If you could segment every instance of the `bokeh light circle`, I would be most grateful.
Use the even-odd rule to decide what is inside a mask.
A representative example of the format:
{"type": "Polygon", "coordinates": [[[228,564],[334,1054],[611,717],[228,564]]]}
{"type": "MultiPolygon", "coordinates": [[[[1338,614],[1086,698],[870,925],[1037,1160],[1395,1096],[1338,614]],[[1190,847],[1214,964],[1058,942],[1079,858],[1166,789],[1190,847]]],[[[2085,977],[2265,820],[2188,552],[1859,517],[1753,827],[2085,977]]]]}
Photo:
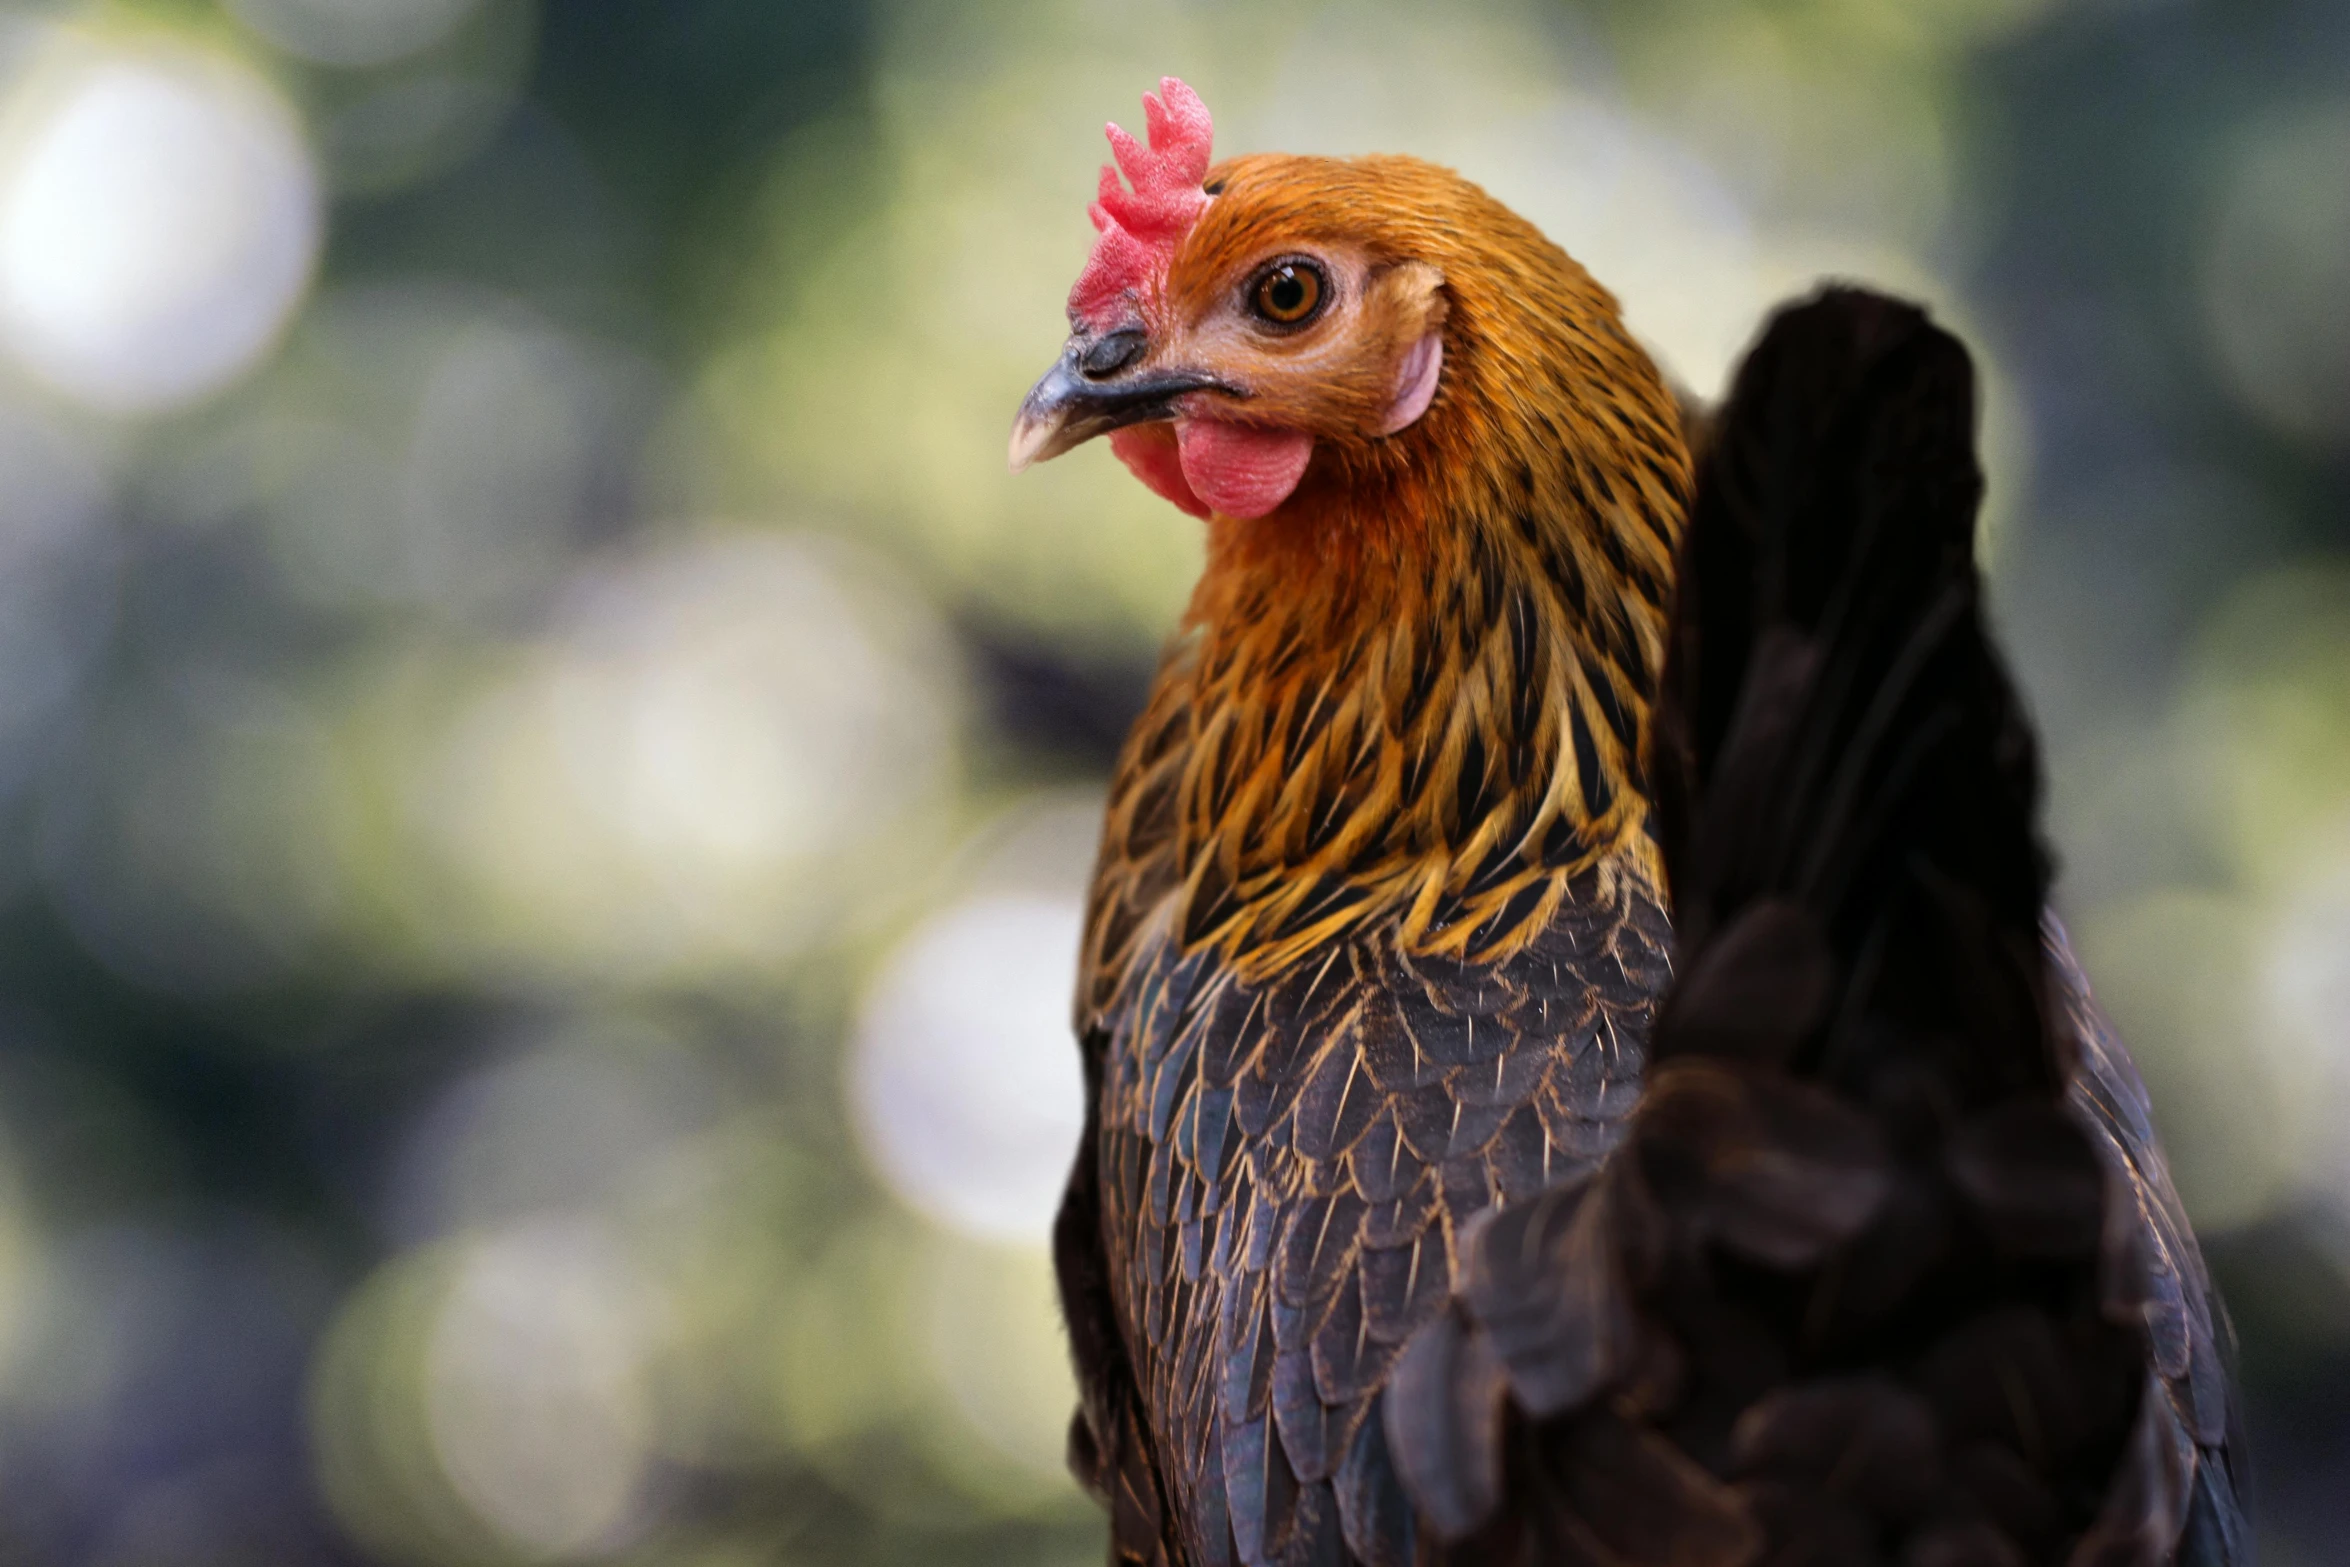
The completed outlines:
{"type": "Polygon", "coordinates": [[[443,1564],[593,1559],[623,1551],[658,1521],[659,1503],[650,1485],[658,1423],[653,1355],[661,1323],[660,1298],[617,1229],[598,1216],[545,1211],[398,1255],[347,1296],[312,1361],[310,1422],[317,1479],[342,1528],[379,1558],[431,1567],[443,1564]]]}
{"type": "Polygon", "coordinates": [[[104,411],[129,414],[167,407],[218,390],[252,367],[274,340],[304,293],[318,254],[322,225],[319,182],[301,132],[283,100],[255,74],[224,59],[161,45],[128,50],[67,43],[17,89],[11,132],[0,147],[0,339],[31,372],[77,400],[104,411]]]}
{"type": "Polygon", "coordinates": [[[1067,1018],[1082,917],[1077,899],[1019,891],[982,894],[935,916],[897,950],[873,990],[862,1020],[852,1072],[853,1103],[867,1152],[899,1195],[928,1216],[960,1232],[987,1239],[1041,1242],[1048,1234],[1083,1122],[1081,1073],[1067,1018]]]}
{"type": "Polygon", "coordinates": [[[605,1551],[624,1540],[641,1511],[653,1426],[640,1293],[623,1255],[590,1221],[548,1220],[486,1238],[467,1250],[427,1343],[423,1376],[428,1425],[438,1457],[458,1493],[485,1522],[533,1556],[561,1558],[605,1551]]]}
{"type": "Polygon", "coordinates": [[[678,546],[617,556],[581,574],[550,635],[462,707],[419,782],[420,821],[468,897],[459,910],[519,961],[591,968],[605,977],[745,962],[766,964],[828,938],[859,898],[872,896],[877,867],[923,853],[928,817],[953,779],[959,697],[955,658],[927,604],[847,542],[809,534],[716,534],[678,546]]]}

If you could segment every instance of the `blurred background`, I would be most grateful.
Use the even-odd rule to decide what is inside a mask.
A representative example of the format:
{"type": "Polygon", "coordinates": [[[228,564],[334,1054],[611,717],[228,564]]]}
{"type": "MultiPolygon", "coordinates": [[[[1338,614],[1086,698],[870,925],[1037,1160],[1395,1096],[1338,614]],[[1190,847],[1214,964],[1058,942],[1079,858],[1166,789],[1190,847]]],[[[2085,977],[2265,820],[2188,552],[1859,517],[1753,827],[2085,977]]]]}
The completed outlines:
{"type": "Polygon", "coordinates": [[[1042,1241],[1080,1115],[1064,1005],[1101,781],[1196,566],[1198,530],[1094,450],[1011,481],[1001,455],[1012,407],[1058,347],[1105,120],[1176,71],[1215,108],[1222,150],[1412,151],[1460,166],[1585,259],[1678,376],[1712,391],[1769,302],[1834,273],[1928,297],[1986,360],[1996,606],[2047,733],[2066,913],[2153,1086],[2180,1179],[2241,1324],[2269,1562],[2339,1561],[2350,1513],[2350,9],[2326,0],[1508,0],[1478,8],[1189,0],[160,0],[0,7],[0,1560],[32,1566],[1093,1563],[1103,1526],[1058,1467],[1070,1396],[1042,1241]]]}

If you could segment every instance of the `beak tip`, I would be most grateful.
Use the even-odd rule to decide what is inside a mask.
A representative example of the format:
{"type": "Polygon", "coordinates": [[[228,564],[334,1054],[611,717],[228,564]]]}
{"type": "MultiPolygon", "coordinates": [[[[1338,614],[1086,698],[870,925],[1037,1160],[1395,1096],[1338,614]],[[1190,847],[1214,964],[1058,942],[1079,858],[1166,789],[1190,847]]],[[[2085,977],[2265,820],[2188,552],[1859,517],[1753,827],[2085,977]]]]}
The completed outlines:
{"type": "Polygon", "coordinates": [[[1024,414],[1016,422],[1011,434],[1007,455],[1009,473],[1017,475],[1033,465],[1051,432],[1048,422],[1035,420],[1024,414]]]}

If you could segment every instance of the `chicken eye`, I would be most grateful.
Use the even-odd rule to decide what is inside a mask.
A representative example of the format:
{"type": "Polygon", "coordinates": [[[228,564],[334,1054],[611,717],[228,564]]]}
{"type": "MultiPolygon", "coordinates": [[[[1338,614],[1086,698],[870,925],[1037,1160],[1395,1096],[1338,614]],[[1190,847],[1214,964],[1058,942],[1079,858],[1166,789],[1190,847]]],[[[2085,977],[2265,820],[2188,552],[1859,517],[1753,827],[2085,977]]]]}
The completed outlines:
{"type": "Polygon", "coordinates": [[[1262,318],[1279,325],[1290,326],[1305,322],[1321,307],[1327,291],[1321,271],[1308,262],[1288,261],[1276,265],[1260,278],[1253,292],[1253,307],[1262,318]]]}

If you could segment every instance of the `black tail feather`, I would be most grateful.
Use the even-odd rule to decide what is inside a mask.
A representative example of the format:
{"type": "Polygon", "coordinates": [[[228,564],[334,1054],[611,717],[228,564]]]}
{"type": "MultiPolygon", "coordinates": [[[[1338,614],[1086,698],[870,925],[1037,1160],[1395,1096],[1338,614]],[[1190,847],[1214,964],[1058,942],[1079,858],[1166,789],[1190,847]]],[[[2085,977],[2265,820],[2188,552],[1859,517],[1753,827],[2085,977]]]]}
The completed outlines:
{"type": "MultiPolygon", "coordinates": [[[[2114,1564],[2167,1561],[2185,1490],[2149,1388],[2147,1337],[2099,1277],[2112,1186],[2064,1103],[2074,1066],[2041,945],[2050,863],[2037,835],[2038,769],[2029,723],[1986,630],[1972,543],[1983,483],[1974,452],[1974,376],[1965,350],[1912,305],[1838,288],[1779,314],[1743,367],[1702,461],[1649,760],[1681,963],[1651,1040],[1648,1086],[1624,1148],[1591,1187],[1552,1192],[1489,1223],[1473,1243],[1446,1343],[1481,1337],[1502,1366],[1513,1444],[1499,1459],[1501,1503],[1455,1552],[1467,1562],[1576,1560],[1577,1540],[1621,1533],[1612,1511],[1666,1506],[1665,1493],[1597,1492],[1560,1469],[1582,1425],[1629,1421],[1691,1462],[1639,1470],[1672,1477],[1674,1505],[1739,1519],[1635,1560],[1673,1567],[1743,1567],[1748,1562],[2063,1563],[2080,1547],[2114,1564]]],[[[1397,1443],[1405,1473],[1442,1474],[1452,1451],[1397,1443]]]]}
{"type": "MultiPolygon", "coordinates": [[[[1705,467],[1686,542],[1652,766],[1678,937],[1685,954],[1703,950],[1724,920],[1768,897],[1803,906],[1850,965],[1923,869],[1979,907],[1985,926],[2022,950],[2033,970],[2050,870],[2033,825],[2039,784],[2031,731],[1982,625],[1971,535],[1983,484],[1974,456],[1973,376],[1965,350],[1912,306],[1844,289],[1782,314],[1743,367],[1705,467]]],[[[2002,1064],[2046,1085],[2048,1062],[2002,1064]]]]}
{"type": "MultiPolygon", "coordinates": [[[[1751,1099],[1805,1087],[1863,1116],[1882,1147],[1884,1200],[1802,1264],[1757,1255],[1723,1232],[1658,1275],[1653,1294],[1721,1295],[1775,1327],[1788,1353],[1788,1382],[1737,1415],[1727,1478],[1840,1502],[1832,1466],[1740,1462],[1737,1443],[1784,1408],[1845,1410],[1855,1439],[1874,1422],[1926,1411],[1938,1482],[1899,1506],[1862,1509],[1877,1548],[2011,1550],[2016,1561],[2059,1561],[2091,1526],[2122,1462],[2144,1376],[2141,1338],[2105,1315],[2097,1270],[2106,1186],[2088,1142],[2062,1110],[2071,1065],[2048,1003],[2040,926],[2051,870],[2035,826],[2040,781],[2030,724],[1985,628],[1972,540],[1983,483],[1974,452],[1974,374],[1965,349],[1912,305],[1834,289],[1779,315],[1742,369],[1708,455],[1688,535],[1652,762],[1685,981],[1661,1012],[1650,1055],[1658,1091],[1693,1069],[1717,1075],[1725,1058],[1707,994],[1755,991],[1716,970],[1784,968],[1784,951],[1803,950],[1808,1004],[1779,1018],[1775,1052],[1735,1057],[1751,1099]],[[2023,1507],[1957,1463],[1961,1456],[2048,1504],[2023,1507]],[[1749,934],[1765,922],[1779,934],[1759,950],[1749,934]]],[[[1667,1208],[1672,1138],[1634,1128],[1640,1170],[1667,1208]]],[[[1766,1136],[1739,1150],[1749,1160],[1774,1151],[1766,1136]]]]}

